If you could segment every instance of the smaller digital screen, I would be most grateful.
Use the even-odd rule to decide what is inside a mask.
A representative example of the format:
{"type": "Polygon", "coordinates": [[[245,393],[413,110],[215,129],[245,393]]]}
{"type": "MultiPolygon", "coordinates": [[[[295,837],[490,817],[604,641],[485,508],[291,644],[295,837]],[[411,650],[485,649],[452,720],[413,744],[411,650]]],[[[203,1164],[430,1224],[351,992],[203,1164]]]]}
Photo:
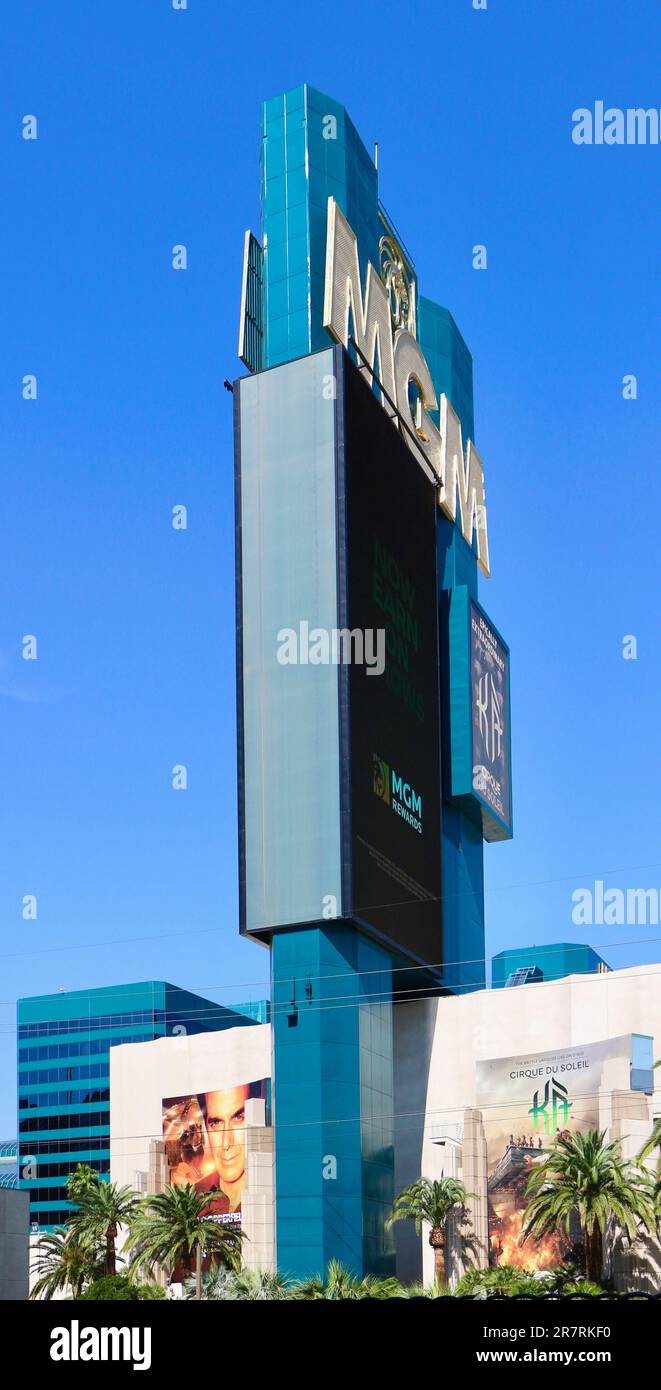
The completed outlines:
{"type": "Polygon", "coordinates": [[[473,788],[484,804],[511,830],[509,676],[509,653],[479,607],[471,600],[470,610],[471,695],[472,717],[472,768],[473,788]]]}

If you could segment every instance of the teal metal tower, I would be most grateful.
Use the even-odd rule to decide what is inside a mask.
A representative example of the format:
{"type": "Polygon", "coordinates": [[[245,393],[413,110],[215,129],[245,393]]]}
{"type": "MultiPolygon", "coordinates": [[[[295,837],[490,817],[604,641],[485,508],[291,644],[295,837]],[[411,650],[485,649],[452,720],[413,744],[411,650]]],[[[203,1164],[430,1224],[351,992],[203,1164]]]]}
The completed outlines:
{"type": "MultiPolygon", "coordinates": [[[[262,114],[261,169],[262,238],[264,277],[264,366],[271,367],[326,347],[332,339],[323,325],[327,206],[329,196],[335,198],[357,236],[361,274],[364,282],[368,262],[378,269],[383,234],[393,233],[407,260],[416,293],[417,281],[414,264],[379,197],[377,169],[343,104],[305,84],[264,103],[262,114]]],[[[442,829],[444,981],[451,989],[465,990],[485,987],[483,837],[475,820],[445,797],[442,829]]],[[[417,293],[417,337],[431,371],[437,397],[445,393],[460,418],[464,439],[475,439],[472,356],[449,310],[417,293]]],[[[438,516],[439,601],[444,643],[449,643],[447,595],[457,586],[466,586],[472,598],[477,599],[477,559],[456,526],[438,516]]],[[[444,743],[444,766],[449,764],[449,747],[444,743]]]]}
{"type": "Polygon", "coordinates": [[[479,818],[453,795],[448,771],[452,751],[444,720],[451,703],[452,635],[449,600],[456,589],[477,600],[477,556],[455,525],[438,514],[436,545],[444,769],[441,837],[442,893],[438,908],[438,956],[427,970],[365,935],[350,922],[325,920],[315,888],[326,874],[329,897],[342,893],[332,761],[336,740],[334,691],[319,678],[286,755],[271,733],[281,714],[283,697],[265,653],[264,632],[277,621],[287,590],[309,596],[309,611],[334,613],[337,581],[326,565],[319,534],[333,547],[335,524],[331,413],[321,406],[299,425],[291,422],[305,393],[321,400],[332,339],[324,324],[328,199],[333,198],[356,235],[362,284],[370,263],[383,277],[388,256],[395,259],[415,336],[426,358],[438,400],[444,392],[459,418],[464,439],[474,439],[472,357],[450,312],[419,293],[415,265],[379,196],[377,170],[343,105],[306,84],[264,103],[261,136],[261,238],[246,237],[240,353],[254,377],[254,389],[236,388],[239,771],[241,899],[259,903],[257,928],[244,918],[243,930],[267,940],[271,950],[276,1156],[277,1257],[279,1267],[296,1276],[320,1271],[335,1257],[360,1272],[394,1272],[393,1240],[384,1225],[394,1197],[393,1002],[408,992],[479,989],[485,984],[483,834],[479,818]],[[327,828],[318,843],[306,842],[303,824],[308,813],[327,828]],[[304,497],[313,496],[315,536],[303,522],[304,497]],[[323,786],[315,800],[305,798],[311,776],[323,786]],[[285,367],[309,358],[309,370],[285,367]],[[288,453],[288,468],[276,468],[282,452],[288,453]]]}

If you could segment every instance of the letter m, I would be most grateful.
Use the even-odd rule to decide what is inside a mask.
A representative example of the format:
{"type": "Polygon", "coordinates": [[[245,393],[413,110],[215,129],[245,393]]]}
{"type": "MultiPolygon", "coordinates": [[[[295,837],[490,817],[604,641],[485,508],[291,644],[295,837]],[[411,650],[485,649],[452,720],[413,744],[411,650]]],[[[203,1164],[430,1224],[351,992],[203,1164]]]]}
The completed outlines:
{"type": "Polygon", "coordinates": [[[385,288],[371,263],[367,267],[364,302],[361,290],[357,238],[333,197],[328,198],[328,211],[324,312],[323,323],[337,341],[348,347],[350,313],[352,320],[354,341],[372,369],[378,352],[379,365],[377,374],[392,402],[396,400],[392,335],[389,303],[385,288]]]}
{"type": "Polygon", "coordinates": [[[393,795],[397,796],[401,802],[403,799],[403,789],[401,775],[399,778],[393,770],[392,775],[392,789],[393,795]]]}
{"type": "Polygon", "coordinates": [[[626,894],[627,902],[627,925],[659,925],[659,896],[656,889],[628,889],[626,894]]]}
{"type": "Polygon", "coordinates": [[[649,135],[649,144],[656,146],[659,142],[659,111],[653,108],[646,110],[642,108],[628,108],[626,113],[627,125],[627,143],[647,144],[649,135]]]}
{"type": "Polygon", "coordinates": [[[127,1327],[119,1327],[100,1328],[100,1345],[101,1359],[106,1360],[111,1359],[115,1361],[122,1359],[127,1360],[132,1359],[131,1330],[127,1327]]]}

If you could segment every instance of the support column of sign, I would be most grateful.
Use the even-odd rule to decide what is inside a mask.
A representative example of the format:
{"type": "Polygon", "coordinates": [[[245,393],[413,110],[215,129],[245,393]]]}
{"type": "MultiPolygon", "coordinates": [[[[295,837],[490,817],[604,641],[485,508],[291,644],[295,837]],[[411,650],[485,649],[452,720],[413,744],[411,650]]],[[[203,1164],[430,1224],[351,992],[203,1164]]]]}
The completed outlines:
{"type": "Polygon", "coordinates": [[[393,1202],[393,1085],[391,976],[389,955],[348,926],[338,924],[276,934],[272,948],[272,982],[277,1199],[276,1244],[278,1268],[298,1278],[326,1270],[329,1260],[337,1259],[358,1275],[394,1273],[394,1244],[384,1224],[393,1202]]]}

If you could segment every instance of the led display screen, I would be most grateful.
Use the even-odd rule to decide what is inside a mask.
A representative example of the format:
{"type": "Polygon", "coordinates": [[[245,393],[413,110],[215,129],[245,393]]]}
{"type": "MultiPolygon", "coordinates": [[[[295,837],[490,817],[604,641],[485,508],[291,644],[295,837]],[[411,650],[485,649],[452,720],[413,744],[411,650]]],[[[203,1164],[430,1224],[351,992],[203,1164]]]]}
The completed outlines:
{"type": "Polygon", "coordinates": [[[509,654],[507,649],[478,605],[470,601],[471,709],[473,790],[507,830],[511,830],[509,654]]]}
{"type": "Polygon", "coordinates": [[[436,568],[436,493],[431,479],[406,444],[355,366],[345,356],[341,407],[343,477],[339,488],[340,535],[340,588],[345,597],[345,620],[355,642],[362,633],[362,662],[354,649],[346,674],[348,719],[344,720],[343,761],[350,793],[350,814],[344,818],[350,844],[350,900],[353,918],[421,960],[435,965],[441,962],[441,818],[437,577],[436,568]]]}

